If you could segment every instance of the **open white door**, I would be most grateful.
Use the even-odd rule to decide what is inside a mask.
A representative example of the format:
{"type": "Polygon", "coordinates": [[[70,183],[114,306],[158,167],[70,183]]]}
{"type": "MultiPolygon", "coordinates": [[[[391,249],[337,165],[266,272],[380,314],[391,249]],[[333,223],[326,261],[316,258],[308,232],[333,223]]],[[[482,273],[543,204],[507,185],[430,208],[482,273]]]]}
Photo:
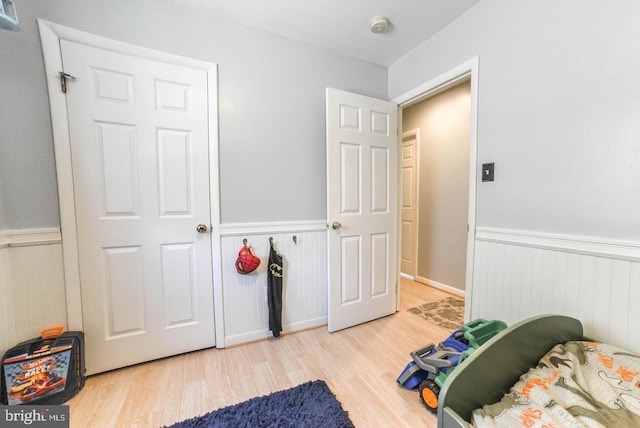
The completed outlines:
{"type": "Polygon", "coordinates": [[[61,40],[61,49],[64,71],[76,79],[67,83],[67,98],[82,298],[83,325],[86,336],[86,367],[90,374],[215,345],[213,294],[209,174],[209,160],[207,75],[204,71],[114,52],[61,40]]]}
{"type": "Polygon", "coordinates": [[[327,88],[326,99],[327,112],[328,250],[329,305],[328,316],[328,329],[332,332],[388,315],[396,312],[397,280],[397,247],[398,211],[397,188],[398,164],[397,104],[335,89],[327,88]]]}

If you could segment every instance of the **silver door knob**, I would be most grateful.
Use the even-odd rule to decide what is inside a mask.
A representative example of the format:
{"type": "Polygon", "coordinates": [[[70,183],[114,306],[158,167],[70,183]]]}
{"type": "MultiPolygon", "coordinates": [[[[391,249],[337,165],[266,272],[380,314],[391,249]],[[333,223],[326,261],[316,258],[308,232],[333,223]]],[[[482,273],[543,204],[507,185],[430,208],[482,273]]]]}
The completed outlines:
{"type": "Polygon", "coordinates": [[[196,227],[196,231],[199,233],[206,233],[208,229],[208,227],[204,224],[200,224],[196,227]]]}
{"type": "Polygon", "coordinates": [[[332,225],[332,228],[335,230],[341,229],[342,226],[340,222],[336,221],[334,221],[332,225]]]}

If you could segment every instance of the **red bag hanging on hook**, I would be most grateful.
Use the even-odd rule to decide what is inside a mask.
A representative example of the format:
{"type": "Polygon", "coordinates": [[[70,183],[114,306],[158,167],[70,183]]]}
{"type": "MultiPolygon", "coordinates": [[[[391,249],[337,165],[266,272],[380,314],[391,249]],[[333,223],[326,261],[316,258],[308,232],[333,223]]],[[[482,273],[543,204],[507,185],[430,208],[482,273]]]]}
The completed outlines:
{"type": "Polygon", "coordinates": [[[253,271],[258,267],[260,263],[260,259],[252,253],[251,248],[245,245],[239,252],[235,265],[236,265],[236,269],[239,274],[247,274],[253,271]]]}

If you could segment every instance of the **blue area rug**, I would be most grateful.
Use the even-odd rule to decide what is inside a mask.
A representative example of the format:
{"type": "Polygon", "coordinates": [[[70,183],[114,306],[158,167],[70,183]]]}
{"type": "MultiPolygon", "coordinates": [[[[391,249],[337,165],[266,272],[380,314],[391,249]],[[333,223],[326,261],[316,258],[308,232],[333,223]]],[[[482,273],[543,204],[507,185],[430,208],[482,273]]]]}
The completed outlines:
{"type": "Polygon", "coordinates": [[[254,398],[244,402],[217,410],[205,415],[174,424],[170,428],[191,428],[254,427],[258,428],[305,427],[309,428],[326,427],[346,428],[354,426],[339,402],[323,380],[311,381],[287,390],[277,392],[261,397],[254,398]]]}

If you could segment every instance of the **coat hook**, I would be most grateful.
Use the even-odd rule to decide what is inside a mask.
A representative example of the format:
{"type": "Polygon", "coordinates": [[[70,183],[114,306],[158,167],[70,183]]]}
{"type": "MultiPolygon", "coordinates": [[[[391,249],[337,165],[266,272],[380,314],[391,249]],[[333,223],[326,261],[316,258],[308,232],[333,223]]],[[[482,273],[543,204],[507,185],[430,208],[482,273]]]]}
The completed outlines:
{"type": "Polygon", "coordinates": [[[273,244],[273,238],[271,237],[269,237],[269,241],[272,246],[273,244]]]}
{"type": "Polygon", "coordinates": [[[246,238],[242,240],[244,241],[243,242],[244,246],[246,246],[248,241],[246,238]]]}
{"type": "Polygon", "coordinates": [[[297,245],[297,236],[295,235],[294,234],[292,238],[295,245],[296,243],[297,245]]]}

